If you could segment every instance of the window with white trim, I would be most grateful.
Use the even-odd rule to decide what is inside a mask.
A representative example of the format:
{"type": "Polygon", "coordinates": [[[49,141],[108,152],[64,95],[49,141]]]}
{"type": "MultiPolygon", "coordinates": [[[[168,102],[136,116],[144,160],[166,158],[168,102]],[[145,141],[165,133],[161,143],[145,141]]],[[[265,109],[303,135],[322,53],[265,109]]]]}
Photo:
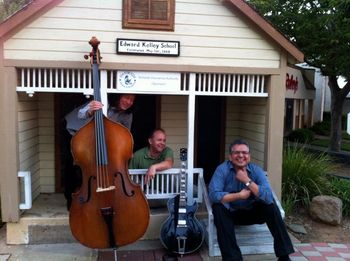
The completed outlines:
{"type": "Polygon", "coordinates": [[[159,30],[174,31],[175,4],[175,0],[123,0],[123,28],[128,29],[136,29],[159,30]]]}

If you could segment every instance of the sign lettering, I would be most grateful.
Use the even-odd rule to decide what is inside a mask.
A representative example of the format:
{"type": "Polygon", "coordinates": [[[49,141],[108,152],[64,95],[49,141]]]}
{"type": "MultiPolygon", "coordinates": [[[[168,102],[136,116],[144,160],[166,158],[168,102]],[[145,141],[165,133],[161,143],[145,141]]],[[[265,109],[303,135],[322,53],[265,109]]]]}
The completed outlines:
{"type": "Polygon", "coordinates": [[[171,56],[179,56],[180,52],[180,43],[177,41],[163,41],[145,40],[129,39],[125,39],[117,38],[117,53],[120,54],[148,55],[171,56]]]}
{"type": "Polygon", "coordinates": [[[295,80],[293,75],[289,75],[289,73],[287,73],[286,76],[286,89],[294,91],[295,94],[298,89],[298,77],[295,77],[295,80]]]}

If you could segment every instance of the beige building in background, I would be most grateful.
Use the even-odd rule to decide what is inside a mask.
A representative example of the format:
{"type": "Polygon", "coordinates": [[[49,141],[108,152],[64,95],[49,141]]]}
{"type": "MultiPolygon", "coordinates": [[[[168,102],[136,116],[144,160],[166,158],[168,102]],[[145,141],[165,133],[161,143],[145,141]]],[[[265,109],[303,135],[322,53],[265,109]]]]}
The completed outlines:
{"type": "Polygon", "coordinates": [[[315,101],[316,97],[316,89],[314,85],[315,80],[315,70],[313,69],[302,68],[295,66],[288,66],[287,70],[285,86],[286,92],[285,119],[285,127],[284,131],[286,135],[293,130],[303,128],[307,128],[312,126],[314,122],[314,118],[316,107],[315,101]]]}

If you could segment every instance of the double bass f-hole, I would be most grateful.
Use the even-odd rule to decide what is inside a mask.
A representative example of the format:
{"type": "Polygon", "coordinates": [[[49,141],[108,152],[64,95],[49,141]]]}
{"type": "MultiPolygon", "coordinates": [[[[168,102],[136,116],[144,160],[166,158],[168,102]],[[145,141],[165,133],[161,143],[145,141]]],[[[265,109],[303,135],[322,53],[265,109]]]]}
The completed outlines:
{"type": "MultiPolygon", "coordinates": [[[[74,163],[82,169],[82,184],[78,191],[72,194],[72,202],[69,215],[69,220],[72,234],[79,242],[88,247],[96,249],[115,248],[135,242],[144,235],[149,223],[149,210],[148,203],[139,185],[131,181],[127,167],[133,151],[133,140],[130,131],[125,127],[106,118],[101,109],[94,112],[93,118],[72,137],[71,146],[74,163]]],[[[94,100],[101,101],[99,71],[101,60],[100,52],[98,47],[100,42],[96,37],[92,37],[89,43],[92,47],[90,54],[85,56],[86,59],[90,57],[92,72],[92,79],[94,91],[94,100]]]]}
{"type": "Polygon", "coordinates": [[[116,177],[119,175],[121,179],[122,184],[122,188],[125,196],[130,197],[134,196],[135,195],[135,191],[131,190],[130,193],[127,192],[124,179],[122,173],[120,172],[118,172],[113,175],[116,177]]]}
{"type": "MultiPolygon", "coordinates": [[[[93,180],[97,180],[96,179],[94,176],[90,176],[88,182],[88,188],[87,195],[85,198],[82,194],[79,199],[80,203],[86,203],[90,200],[91,196],[91,189],[93,180]]],[[[126,188],[125,183],[123,176],[121,172],[118,172],[114,174],[114,177],[120,176],[122,184],[123,194],[124,192],[125,196],[131,197],[135,195],[135,191],[133,190],[132,189],[129,193],[126,188]]],[[[98,191],[104,191],[100,189],[99,189],[98,191]]]]}

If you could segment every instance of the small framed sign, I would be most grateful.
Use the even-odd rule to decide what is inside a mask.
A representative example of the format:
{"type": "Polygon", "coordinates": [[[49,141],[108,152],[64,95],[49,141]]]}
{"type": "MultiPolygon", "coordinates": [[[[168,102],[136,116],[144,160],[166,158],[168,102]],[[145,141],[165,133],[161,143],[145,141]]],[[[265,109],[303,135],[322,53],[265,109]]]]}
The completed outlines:
{"type": "Polygon", "coordinates": [[[129,39],[117,38],[117,54],[145,55],[168,56],[180,56],[180,41],[163,41],[149,40],[129,39]]]}
{"type": "Polygon", "coordinates": [[[159,92],[163,93],[168,92],[179,92],[181,85],[181,73],[177,72],[157,72],[135,71],[117,71],[118,84],[117,89],[126,92],[130,91],[151,92],[159,92]]]}

